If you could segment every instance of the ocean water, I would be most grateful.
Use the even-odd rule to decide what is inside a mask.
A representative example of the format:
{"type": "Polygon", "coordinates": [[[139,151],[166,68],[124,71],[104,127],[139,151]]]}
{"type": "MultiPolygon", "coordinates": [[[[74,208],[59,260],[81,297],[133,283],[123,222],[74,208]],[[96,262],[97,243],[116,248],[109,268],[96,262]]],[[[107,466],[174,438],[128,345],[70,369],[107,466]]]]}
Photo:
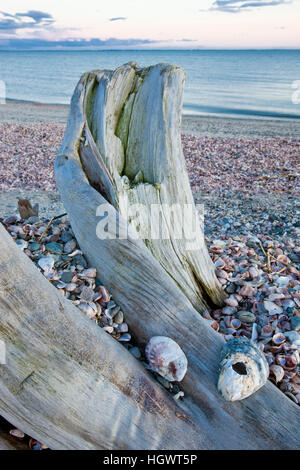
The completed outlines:
{"type": "Polygon", "coordinates": [[[210,116],[266,118],[300,118],[300,104],[294,99],[297,90],[291,86],[300,86],[300,50],[248,51],[167,50],[110,51],[0,51],[0,78],[5,84],[7,98],[12,99],[57,104],[68,104],[75,86],[82,73],[94,69],[102,68],[113,69],[134,59],[141,67],[165,61],[183,67],[186,73],[186,83],[183,110],[185,114],[210,116]]]}

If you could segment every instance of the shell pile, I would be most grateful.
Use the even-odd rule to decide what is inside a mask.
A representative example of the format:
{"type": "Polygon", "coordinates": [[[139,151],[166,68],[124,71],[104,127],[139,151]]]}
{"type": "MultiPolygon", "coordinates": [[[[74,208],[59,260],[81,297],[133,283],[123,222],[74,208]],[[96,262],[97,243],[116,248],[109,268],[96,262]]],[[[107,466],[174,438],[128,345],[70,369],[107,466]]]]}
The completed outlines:
{"type": "Polygon", "coordinates": [[[78,246],[69,223],[63,219],[54,220],[44,236],[43,235],[49,221],[33,217],[24,222],[13,215],[2,220],[5,227],[21,249],[33,261],[44,276],[52,284],[83,313],[119,342],[127,343],[132,339],[122,311],[113,300],[106,288],[102,285],[97,277],[97,272],[95,268],[89,267],[86,260],[78,246]]]}
{"type": "Polygon", "coordinates": [[[300,404],[300,278],[298,258],[300,251],[294,240],[288,239],[281,243],[270,239],[249,234],[248,236],[224,237],[210,241],[209,249],[216,268],[216,273],[228,296],[224,308],[205,312],[204,316],[210,323],[212,327],[220,333],[226,341],[235,338],[252,338],[263,352],[269,365],[270,373],[269,378],[275,384],[295,403],[300,404]]]}
{"type": "Polygon", "coordinates": [[[265,384],[269,375],[269,366],[261,350],[252,342],[246,338],[232,338],[224,345],[221,356],[220,369],[220,373],[218,383],[218,389],[224,398],[229,401],[241,400],[250,396],[265,384]]]}
{"type": "Polygon", "coordinates": [[[176,381],[180,382],[185,376],[187,369],[187,359],[184,353],[180,347],[175,341],[168,337],[162,336],[155,336],[151,338],[146,347],[145,353],[151,369],[156,372],[169,381],[176,381]]]}

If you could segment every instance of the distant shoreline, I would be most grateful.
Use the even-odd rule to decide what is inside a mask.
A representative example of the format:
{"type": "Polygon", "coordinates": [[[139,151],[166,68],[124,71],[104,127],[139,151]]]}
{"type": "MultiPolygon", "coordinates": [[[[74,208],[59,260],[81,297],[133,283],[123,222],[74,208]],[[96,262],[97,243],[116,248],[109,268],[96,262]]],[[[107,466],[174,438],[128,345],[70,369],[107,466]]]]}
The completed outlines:
{"type": "MultiPolygon", "coordinates": [[[[245,116],[237,118],[204,116],[189,114],[183,114],[182,123],[182,132],[198,135],[217,137],[251,137],[255,138],[260,137],[300,137],[300,119],[292,119],[250,118],[245,116]]],[[[26,124],[26,125],[50,122],[62,124],[66,124],[69,110],[69,105],[59,104],[46,104],[35,102],[15,100],[7,99],[5,104],[0,104],[0,122],[12,122],[26,124]]]]}
{"type": "MultiPolygon", "coordinates": [[[[243,119],[247,120],[286,121],[300,121],[300,116],[287,116],[283,114],[282,115],[264,114],[251,114],[244,110],[240,111],[240,114],[232,115],[225,113],[210,113],[204,114],[193,112],[193,109],[188,106],[189,109],[183,107],[183,116],[190,116],[202,118],[230,119],[237,120],[243,119]]],[[[44,103],[37,101],[16,99],[12,98],[6,98],[7,103],[36,105],[38,106],[61,107],[69,108],[69,104],[57,103],[44,103]]]]}

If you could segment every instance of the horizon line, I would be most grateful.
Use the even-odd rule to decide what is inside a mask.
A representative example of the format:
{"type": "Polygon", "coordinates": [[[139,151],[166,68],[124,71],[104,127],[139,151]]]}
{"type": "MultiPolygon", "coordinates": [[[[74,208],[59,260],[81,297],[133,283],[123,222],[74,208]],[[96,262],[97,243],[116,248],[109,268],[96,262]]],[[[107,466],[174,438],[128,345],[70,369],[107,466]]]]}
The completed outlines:
{"type": "Polygon", "coordinates": [[[300,51],[300,46],[290,47],[256,47],[234,48],[203,47],[187,48],[125,48],[92,48],[78,47],[70,48],[72,47],[50,48],[0,48],[0,52],[24,52],[47,51],[55,52],[78,51],[104,52],[115,51],[141,51],[145,52],[147,51],[151,52],[156,51],[219,51],[278,51],[285,50],[300,51]]]}

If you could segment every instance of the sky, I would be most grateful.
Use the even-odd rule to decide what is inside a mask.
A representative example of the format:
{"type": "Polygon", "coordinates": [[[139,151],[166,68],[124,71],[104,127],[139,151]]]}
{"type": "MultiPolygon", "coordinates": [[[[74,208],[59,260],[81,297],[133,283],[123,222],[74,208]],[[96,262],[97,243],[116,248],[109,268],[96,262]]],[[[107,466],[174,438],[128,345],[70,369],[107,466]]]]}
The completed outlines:
{"type": "Polygon", "coordinates": [[[110,0],[106,2],[98,0],[86,0],[80,3],[73,0],[10,0],[5,7],[0,7],[0,49],[76,48],[118,49],[122,48],[147,49],[165,48],[204,49],[300,48],[300,0],[138,0],[110,0]]]}

